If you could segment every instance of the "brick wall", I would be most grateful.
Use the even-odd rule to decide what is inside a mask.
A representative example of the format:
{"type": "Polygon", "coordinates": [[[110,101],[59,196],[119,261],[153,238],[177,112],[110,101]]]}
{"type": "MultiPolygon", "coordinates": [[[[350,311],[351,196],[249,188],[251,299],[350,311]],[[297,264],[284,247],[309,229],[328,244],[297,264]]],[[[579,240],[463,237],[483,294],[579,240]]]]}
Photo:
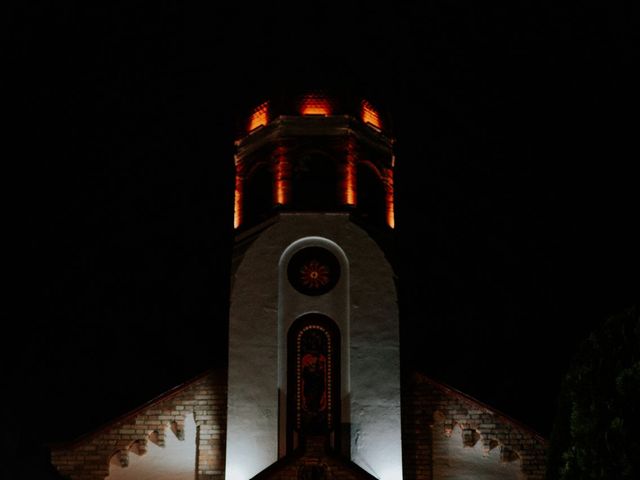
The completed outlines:
{"type": "Polygon", "coordinates": [[[109,475],[109,463],[115,460],[122,466],[127,466],[130,453],[144,454],[148,442],[154,442],[160,446],[164,445],[165,432],[170,428],[180,439],[182,426],[186,415],[193,413],[197,427],[196,448],[196,480],[215,480],[224,479],[226,426],[226,376],[219,372],[209,372],[167,393],[95,432],[69,444],[52,447],[52,462],[62,474],[73,480],[102,480],[109,475]]]}
{"type": "MultiPolygon", "coordinates": [[[[73,480],[103,480],[108,476],[111,461],[126,467],[130,453],[144,454],[148,441],[164,446],[164,436],[170,428],[179,439],[185,416],[192,413],[197,426],[196,445],[197,480],[224,480],[226,425],[226,376],[220,372],[210,372],[167,393],[135,411],[72,443],[52,448],[52,462],[62,474],[73,480]]],[[[452,389],[416,373],[403,383],[403,475],[405,480],[438,480],[434,474],[434,466],[443,432],[462,431],[461,441],[467,446],[480,445],[487,451],[500,451],[499,459],[503,462],[519,462],[523,479],[540,480],[544,478],[546,441],[533,431],[484,405],[452,389]]],[[[334,477],[347,479],[368,477],[365,473],[356,470],[330,455],[320,454],[318,449],[311,448],[301,457],[290,459],[276,469],[263,473],[264,480],[275,478],[293,478],[300,474],[303,464],[313,468],[317,465],[328,469],[334,477]]]]}
{"type": "Polygon", "coordinates": [[[544,478],[545,466],[546,441],[533,431],[484,405],[452,389],[427,378],[420,374],[414,374],[403,384],[403,451],[404,479],[409,480],[438,480],[434,475],[434,450],[438,449],[440,433],[450,434],[456,425],[462,430],[462,440],[469,448],[481,441],[486,452],[499,448],[501,462],[521,462],[521,475],[528,480],[539,480],[544,478]]]}

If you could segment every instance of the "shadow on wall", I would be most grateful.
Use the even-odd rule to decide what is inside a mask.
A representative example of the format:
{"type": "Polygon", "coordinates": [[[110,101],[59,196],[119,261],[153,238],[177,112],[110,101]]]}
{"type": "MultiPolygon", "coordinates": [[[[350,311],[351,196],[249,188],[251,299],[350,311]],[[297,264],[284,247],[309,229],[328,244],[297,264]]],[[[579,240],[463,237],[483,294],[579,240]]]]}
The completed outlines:
{"type": "Polygon", "coordinates": [[[172,424],[170,429],[172,433],[167,432],[167,427],[162,435],[163,441],[158,441],[155,435],[150,435],[146,442],[135,442],[125,451],[119,451],[114,454],[110,463],[110,475],[104,480],[193,480],[195,476],[196,454],[196,435],[197,429],[193,414],[185,416],[184,425],[172,424]]]}
{"type": "Polygon", "coordinates": [[[477,480],[516,480],[525,479],[522,469],[521,461],[517,454],[496,443],[487,448],[481,440],[480,434],[474,430],[464,429],[457,423],[452,430],[440,429],[436,423],[433,433],[433,477],[442,480],[449,480],[467,478],[477,480]]]}

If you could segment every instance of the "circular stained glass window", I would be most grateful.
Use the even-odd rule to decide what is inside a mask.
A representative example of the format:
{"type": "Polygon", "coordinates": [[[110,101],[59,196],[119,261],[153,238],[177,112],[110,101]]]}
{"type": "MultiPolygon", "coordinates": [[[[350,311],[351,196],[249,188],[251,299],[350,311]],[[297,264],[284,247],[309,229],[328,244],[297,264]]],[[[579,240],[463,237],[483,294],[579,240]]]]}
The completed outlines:
{"type": "Polygon", "coordinates": [[[304,294],[314,296],[325,294],[335,287],[340,277],[340,265],[337,259],[332,253],[325,249],[320,247],[306,247],[295,253],[289,262],[287,270],[288,279],[292,286],[298,291],[304,294]]]}

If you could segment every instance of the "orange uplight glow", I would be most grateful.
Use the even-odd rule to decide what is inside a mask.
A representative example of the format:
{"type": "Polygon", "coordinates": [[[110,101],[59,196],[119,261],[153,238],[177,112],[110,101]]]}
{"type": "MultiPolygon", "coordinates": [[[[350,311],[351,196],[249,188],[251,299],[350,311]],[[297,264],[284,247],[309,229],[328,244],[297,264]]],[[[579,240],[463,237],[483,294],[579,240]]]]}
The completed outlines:
{"type": "Polygon", "coordinates": [[[235,191],[234,200],[234,228],[238,228],[241,223],[242,219],[242,180],[240,176],[236,173],[235,191]]]}
{"type": "Polygon", "coordinates": [[[347,163],[345,167],[344,190],[344,204],[353,206],[356,205],[355,176],[355,167],[353,163],[347,163]]]}
{"type": "Polygon", "coordinates": [[[354,150],[353,142],[350,142],[348,146],[346,161],[344,165],[343,176],[343,202],[345,205],[354,206],[356,205],[356,155],[354,150]]]}
{"type": "Polygon", "coordinates": [[[368,101],[364,100],[362,102],[362,108],[361,113],[362,121],[371,125],[380,130],[382,127],[379,115],[378,113],[368,101]]]}
{"type": "Polygon", "coordinates": [[[326,116],[331,115],[331,107],[330,103],[326,97],[319,95],[305,95],[300,104],[300,113],[303,115],[322,115],[326,116]]]}
{"type": "Polygon", "coordinates": [[[276,159],[275,168],[275,203],[279,205],[286,205],[289,203],[290,191],[290,187],[291,167],[286,155],[286,149],[281,146],[276,149],[275,155],[276,159]]]}
{"type": "Polygon", "coordinates": [[[394,201],[393,171],[390,169],[386,169],[385,175],[386,179],[386,215],[387,223],[391,228],[395,228],[394,201]]]}
{"type": "Polygon", "coordinates": [[[261,126],[266,126],[268,122],[268,102],[265,102],[259,106],[255,108],[249,119],[248,132],[250,132],[261,126]]]}

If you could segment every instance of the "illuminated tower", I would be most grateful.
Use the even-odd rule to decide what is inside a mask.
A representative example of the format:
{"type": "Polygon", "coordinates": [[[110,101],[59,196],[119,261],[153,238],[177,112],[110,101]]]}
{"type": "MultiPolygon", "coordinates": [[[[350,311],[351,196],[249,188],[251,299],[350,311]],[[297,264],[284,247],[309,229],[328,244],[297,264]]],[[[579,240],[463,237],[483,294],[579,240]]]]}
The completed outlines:
{"type": "Polygon", "coordinates": [[[176,387],[74,441],[52,447],[52,463],[69,480],[138,480],[142,478],[171,478],[175,480],[438,480],[455,478],[544,480],[546,441],[529,428],[465,394],[405,366],[401,423],[401,395],[399,321],[395,275],[389,259],[393,228],[393,142],[386,122],[368,102],[343,100],[316,94],[294,98],[288,103],[262,103],[248,117],[246,129],[236,143],[235,245],[233,250],[229,322],[229,369],[209,371],[176,387]]]}
{"type": "Polygon", "coordinates": [[[244,136],[236,141],[235,244],[230,308],[226,479],[248,480],[278,461],[304,451],[309,444],[319,444],[351,461],[375,477],[385,480],[402,478],[398,304],[393,271],[382,246],[394,227],[393,192],[393,142],[375,108],[365,100],[354,103],[315,94],[298,97],[289,104],[263,103],[251,113],[244,136]]]}

